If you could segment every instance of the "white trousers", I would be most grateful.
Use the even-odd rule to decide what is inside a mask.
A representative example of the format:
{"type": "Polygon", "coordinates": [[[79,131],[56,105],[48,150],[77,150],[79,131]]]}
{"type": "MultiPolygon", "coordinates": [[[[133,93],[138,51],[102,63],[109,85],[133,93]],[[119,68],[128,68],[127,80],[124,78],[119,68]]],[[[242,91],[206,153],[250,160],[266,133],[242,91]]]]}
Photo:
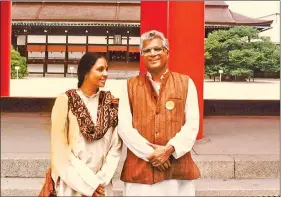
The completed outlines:
{"type": "Polygon", "coordinates": [[[195,196],[195,185],[194,180],[167,180],[151,185],[146,184],[130,183],[125,183],[124,186],[124,196],[195,196]]]}

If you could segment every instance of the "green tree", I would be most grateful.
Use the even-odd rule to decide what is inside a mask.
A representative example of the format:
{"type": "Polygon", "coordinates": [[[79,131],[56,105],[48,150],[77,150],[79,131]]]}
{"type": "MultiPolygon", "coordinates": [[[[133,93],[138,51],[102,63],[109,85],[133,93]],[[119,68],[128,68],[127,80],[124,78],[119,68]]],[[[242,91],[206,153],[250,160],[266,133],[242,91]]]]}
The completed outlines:
{"type": "Polygon", "coordinates": [[[254,42],[252,44],[253,47],[259,54],[257,58],[255,64],[256,62],[255,68],[262,70],[260,71],[276,72],[280,71],[280,46],[273,43],[273,41],[272,43],[268,37],[262,37],[261,36],[260,41],[254,42]]]}
{"type": "Polygon", "coordinates": [[[255,28],[250,27],[238,26],[240,27],[235,27],[228,30],[220,30],[212,32],[208,37],[205,42],[205,73],[210,76],[214,77],[218,75],[218,71],[222,69],[224,71],[224,75],[236,80],[237,77],[241,78],[246,78],[254,75],[254,71],[258,69],[264,71],[276,72],[280,71],[280,55],[279,53],[280,47],[271,42],[269,38],[259,37],[258,32],[255,28]]]}
{"type": "Polygon", "coordinates": [[[13,79],[17,78],[17,72],[15,68],[18,66],[19,68],[18,72],[18,76],[20,79],[26,77],[28,75],[27,64],[26,58],[21,56],[19,52],[17,51],[12,47],[11,52],[11,78],[13,79]]]}

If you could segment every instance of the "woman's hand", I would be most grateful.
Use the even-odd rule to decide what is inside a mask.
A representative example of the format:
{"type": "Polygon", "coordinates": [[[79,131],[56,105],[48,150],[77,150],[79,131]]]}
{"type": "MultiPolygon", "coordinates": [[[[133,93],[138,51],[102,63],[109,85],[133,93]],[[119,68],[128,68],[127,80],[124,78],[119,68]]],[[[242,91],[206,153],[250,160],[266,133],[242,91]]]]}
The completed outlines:
{"type": "Polygon", "coordinates": [[[104,196],[105,194],[105,189],[104,185],[102,185],[100,184],[93,194],[93,196],[104,196]]]}

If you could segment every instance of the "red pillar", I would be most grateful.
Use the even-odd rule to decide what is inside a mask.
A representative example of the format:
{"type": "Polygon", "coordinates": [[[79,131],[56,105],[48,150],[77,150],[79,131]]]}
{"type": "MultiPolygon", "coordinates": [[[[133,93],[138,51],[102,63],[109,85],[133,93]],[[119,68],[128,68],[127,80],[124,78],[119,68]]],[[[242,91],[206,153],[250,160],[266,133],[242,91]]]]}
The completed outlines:
{"type": "MultiPolygon", "coordinates": [[[[152,30],[156,30],[162,32],[166,37],[167,35],[167,9],[168,3],[165,1],[141,1],[141,21],[140,34],[144,33],[144,32],[152,30]]],[[[140,59],[140,72],[142,73],[146,71],[145,65],[143,64],[142,59],[141,57],[140,59]]]]}
{"type": "Polygon", "coordinates": [[[11,8],[12,4],[11,1],[2,1],[0,2],[1,8],[0,16],[1,24],[1,52],[1,96],[10,96],[10,81],[11,55],[11,8]]]}
{"type": "Polygon", "coordinates": [[[203,102],[204,104],[203,95],[204,73],[204,30],[205,32],[204,23],[204,1],[190,2],[192,1],[170,1],[169,6],[169,19],[168,38],[170,42],[170,55],[169,68],[170,70],[189,75],[193,80],[197,88],[198,94],[198,98],[200,113],[200,126],[199,133],[196,139],[202,139],[203,133],[203,102]]]}
{"type": "MultiPolygon", "coordinates": [[[[171,1],[168,3],[165,1],[149,2],[142,1],[141,4],[141,34],[146,31],[153,30],[153,29],[161,31],[169,39],[170,47],[169,70],[189,75],[194,81],[197,88],[200,113],[200,127],[197,139],[202,139],[203,133],[203,95],[204,73],[204,2],[196,1],[198,2],[180,1],[171,1]]],[[[146,70],[141,58],[140,66],[140,70],[142,73],[146,70]]]]}

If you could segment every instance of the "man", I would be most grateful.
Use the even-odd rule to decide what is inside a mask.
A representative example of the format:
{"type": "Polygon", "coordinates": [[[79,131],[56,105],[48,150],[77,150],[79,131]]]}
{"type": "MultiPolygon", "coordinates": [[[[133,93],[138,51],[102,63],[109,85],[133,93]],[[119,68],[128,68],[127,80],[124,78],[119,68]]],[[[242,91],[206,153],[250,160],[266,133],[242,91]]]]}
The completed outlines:
{"type": "Polygon", "coordinates": [[[124,143],[127,147],[127,156],[122,170],[121,179],[125,184],[124,196],[195,196],[195,191],[194,180],[200,177],[200,173],[198,167],[192,160],[190,152],[196,140],[199,128],[199,109],[198,104],[197,91],[193,81],[190,77],[169,71],[168,68],[169,48],[168,41],[161,32],[153,30],[142,34],[140,48],[144,63],[147,69],[146,73],[129,79],[125,88],[124,98],[120,99],[119,118],[119,125],[118,132],[124,143]]]}

